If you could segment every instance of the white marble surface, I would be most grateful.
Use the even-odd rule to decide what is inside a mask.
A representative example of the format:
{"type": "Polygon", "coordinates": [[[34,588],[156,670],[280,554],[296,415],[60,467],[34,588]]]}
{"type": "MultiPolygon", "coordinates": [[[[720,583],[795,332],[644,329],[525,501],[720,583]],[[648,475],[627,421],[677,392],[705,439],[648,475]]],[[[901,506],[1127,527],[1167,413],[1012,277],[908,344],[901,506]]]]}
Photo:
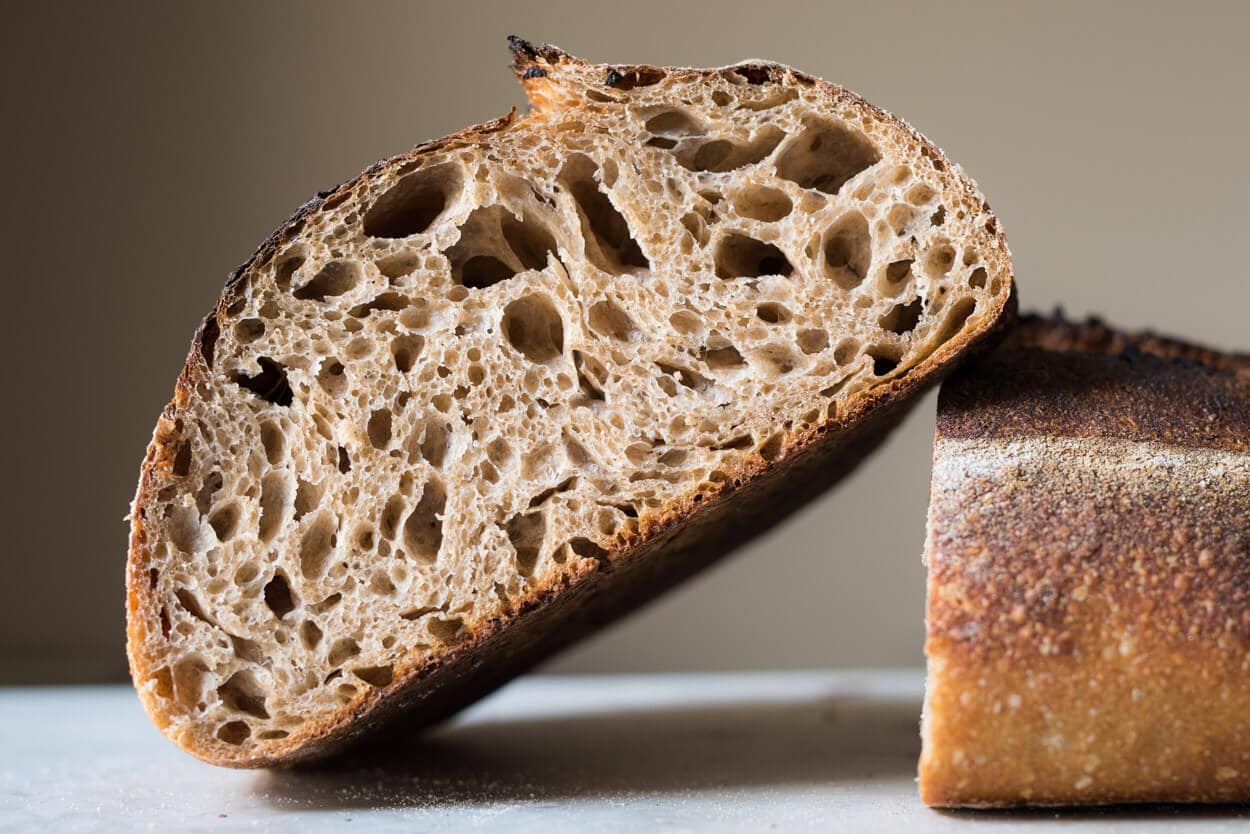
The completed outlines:
{"type": "Polygon", "coordinates": [[[77,832],[116,831],[199,832],[262,831],[336,832],[605,832],[628,831],[737,832],[941,832],[967,828],[1085,831],[1250,831],[1250,809],[1133,809],[1108,812],[942,814],[920,806],[913,783],[922,679],[918,671],[573,678],[531,677],[515,683],[428,738],[398,738],[389,752],[328,769],[287,772],[228,771],[199,763],[159,737],[127,687],[15,688],[0,691],[0,831],[77,832]]]}

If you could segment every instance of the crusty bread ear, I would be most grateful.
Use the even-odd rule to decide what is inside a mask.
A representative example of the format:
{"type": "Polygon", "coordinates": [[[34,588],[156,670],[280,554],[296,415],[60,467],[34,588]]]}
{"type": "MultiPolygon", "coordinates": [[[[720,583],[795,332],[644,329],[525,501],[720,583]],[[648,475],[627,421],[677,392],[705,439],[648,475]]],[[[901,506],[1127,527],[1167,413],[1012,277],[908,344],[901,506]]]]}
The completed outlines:
{"type": "Polygon", "coordinates": [[[1009,314],[1014,296],[1006,241],[975,186],[912,128],[847,91],[772,63],[707,70],[591,65],[549,47],[513,41],[515,67],[534,108],[416,148],[305,204],[233,277],[197,335],[172,401],[158,423],[135,498],[129,569],[129,646],[133,676],[147,710],[170,738],[206,761],[257,766],[319,755],[401,710],[416,724],[436,720],[775,522],[853,465],[899,417],[908,400],[1009,314]]]}

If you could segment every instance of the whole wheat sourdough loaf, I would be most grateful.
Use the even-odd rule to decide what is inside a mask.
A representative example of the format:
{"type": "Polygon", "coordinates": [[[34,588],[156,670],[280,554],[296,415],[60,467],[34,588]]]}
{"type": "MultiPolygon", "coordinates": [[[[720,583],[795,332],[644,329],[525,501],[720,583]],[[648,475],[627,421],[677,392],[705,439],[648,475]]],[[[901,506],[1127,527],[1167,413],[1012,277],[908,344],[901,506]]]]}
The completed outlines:
{"type": "Polygon", "coordinates": [[[1250,800],[1250,356],[1223,354],[1148,334],[1124,335],[1096,322],[1079,325],[1033,318],[1023,321],[1002,347],[944,384],[940,399],[928,537],[928,676],[920,773],[921,798],[932,806],[973,806],[1147,802],[1226,802],[1250,800]]]}
{"type": "Polygon", "coordinates": [[[415,725],[437,720],[771,525],[853,466],[899,418],[908,400],[1011,314],[1014,297],[1006,240],[974,184],[910,127],[847,91],[776,64],[753,63],[712,70],[597,65],[513,39],[514,66],[532,107],[386,160],[305,205],[234,274],[200,330],[147,453],[133,510],[128,576],[130,669],[146,709],[171,740],[219,765],[257,766],[321,756],[401,713],[415,725]]]}

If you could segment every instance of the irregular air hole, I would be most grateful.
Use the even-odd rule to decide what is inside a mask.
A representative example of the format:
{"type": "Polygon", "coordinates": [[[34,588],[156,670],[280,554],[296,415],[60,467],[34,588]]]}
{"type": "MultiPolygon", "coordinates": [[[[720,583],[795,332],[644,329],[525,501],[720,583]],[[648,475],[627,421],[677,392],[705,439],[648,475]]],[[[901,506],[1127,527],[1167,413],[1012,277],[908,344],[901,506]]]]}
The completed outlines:
{"type": "Polygon", "coordinates": [[[341,638],[332,645],[327,656],[327,661],[331,666],[335,667],[339,666],[350,658],[357,656],[360,652],[360,648],[358,644],[354,639],[348,638],[341,638]]]}
{"type": "Polygon", "coordinates": [[[220,472],[211,472],[206,476],[196,497],[196,503],[197,509],[201,515],[207,514],[212,505],[213,498],[223,485],[223,478],[220,472]]]}
{"type": "Polygon", "coordinates": [[[384,292],[368,302],[351,308],[348,314],[356,318],[365,318],[375,311],[399,311],[411,306],[411,301],[404,295],[394,292],[384,292]]]}
{"type": "Polygon", "coordinates": [[[749,185],[731,195],[731,203],[738,214],[749,218],[765,222],[774,222],[787,216],[793,210],[793,204],[789,197],[782,191],[762,185],[749,185]]]}
{"type": "Polygon", "coordinates": [[[400,614],[400,618],[407,621],[412,621],[418,619],[440,609],[430,606],[424,606],[405,611],[400,614]]]}
{"type": "Polygon", "coordinates": [[[261,663],[265,658],[259,644],[252,640],[232,634],[227,634],[230,638],[232,646],[232,650],[236,656],[248,663],[261,663]]]}
{"type": "Polygon", "coordinates": [[[792,318],[791,312],[783,305],[771,302],[767,302],[759,305],[756,310],[756,314],[759,319],[770,324],[783,324],[789,322],[792,318]]]}
{"type": "Polygon", "coordinates": [[[572,195],[581,211],[586,256],[606,272],[622,274],[636,270],[649,268],[650,264],[632,234],[627,222],[600,187],[596,179],[598,167],[590,158],[577,153],[566,162],[560,174],[560,181],[572,195]]]}
{"type": "Polygon", "coordinates": [[[605,399],[601,381],[606,375],[606,371],[598,361],[580,351],[573,351],[574,366],[577,374],[581,396],[586,400],[601,401],[605,399]]]}
{"type": "Polygon", "coordinates": [[[270,542],[281,525],[287,499],[287,481],[280,472],[270,472],[263,478],[260,501],[260,516],[258,526],[258,537],[263,542],[270,542]]]}
{"type": "Polygon", "coordinates": [[[856,357],[859,353],[860,347],[860,343],[852,338],[839,342],[834,351],[834,361],[839,365],[846,365],[856,357]]]}
{"type": "Polygon", "coordinates": [[[505,531],[514,549],[518,574],[527,577],[531,576],[541,550],[546,531],[546,521],[543,512],[532,512],[513,516],[507,523],[505,531]]]}
{"type": "Polygon", "coordinates": [[[654,115],[647,120],[644,127],[647,132],[655,136],[674,137],[680,137],[700,132],[703,128],[701,124],[689,114],[680,110],[669,110],[654,115]]]}
{"type": "Polygon", "coordinates": [[[277,618],[281,620],[296,607],[296,602],[288,582],[282,573],[278,571],[264,587],[263,594],[266,605],[277,618]]]}
{"type": "Polygon", "coordinates": [[[504,336],[511,345],[533,363],[543,363],[551,361],[561,356],[563,349],[563,323],[560,314],[550,300],[543,296],[531,295],[517,299],[508,304],[504,311],[501,325],[504,336]]]}
{"type": "Polygon", "coordinates": [[[448,162],[406,175],[377,199],[363,216],[363,229],[366,236],[384,238],[402,238],[425,232],[452,201],[461,188],[462,175],[458,167],[448,162]]]}
{"type": "Polygon", "coordinates": [[[237,531],[240,514],[240,508],[237,503],[232,502],[215,511],[208,519],[209,523],[220,542],[225,542],[232,538],[237,531]]]}
{"type": "Polygon", "coordinates": [[[578,557],[584,559],[592,559],[605,564],[609,559],[610,552],[586,537],[577,537],[568,542],[569,549],[578,557]]]}
{"type": "Polygon", "coordinates": [[[588,313],[588,323],[591,329],[601,336],[607,337],[626,342],[630,341],[632,335],[637,332],[636,325],[627,313],[610,300],[602,300],[591,306],[588,313]]]}
{"type": "Polygon", "coordinates": [[[528,218],[518,221],[510,212],[502,217],[501,228],[504,240],[525,269],[538,270],[546,267],[550,256],[557,253],[558,247],[550,231],[540,223],[528,218]]]}
{"type": "Polygon", "coordinates": [[[320,503],[324,490],[321,484],[307,481],[298,477],[296,494],[294,502],[294,519],[298,521],[317,507],[320,503]]]}
{"type": "Polygon", "coordinates": [[[337,518],[327,510],[323,510],[313,517],[300,540],[299,553],[301,572],[304,577],[311,580],[320,578],[324,573],[326,565],[335,545],[337,526],[337,518]]]}
{"type": "Polygon", "coordinates": [[[946,211],[943,205],[939,204],[930,218],[931,225],[935,227],[941,226],[945,221],[946,211]]]}
{"type": "Polygon", "coordinates": [[[955,304],[947,313],[941,327],[941,331],[938,339],[939,343],[946,341],[962,329],[965,323],[975,310],[977,300],[973,298],[964,298],[955,304]]]}
{"type": "Polygon", "coordinates": [[[736,347],[730,345],[723,347],[708,349],[704,357],[707,365],[713,371],[745,366],[745,360],[736,347]]]}
{"type": "Polygon", "coordinates": [[[222,741],[228,744],[235,745],[241,745],[250,736],[251,732],[250,726],[245,721],[232,721],[224,724],[219,728],[216,735],[222,741]]]}
{"type": "Polygon", "coordinates": [[[306,253],[301,247],[294,247],[284,252],[274,265],[274,279],[279,288],[284,290],[289,288],[293,275],[305,261],[306,253]]]}
{"type": "Polygon", "coordinates": [[[392,434],[392,412],[388,409],[379,409],[371,412],[367,425],[367,434],[371,444],[377,449],[384,450],[389,447],[392,434]]]}
{"type": "Polygon", "coordinates": [[[280,426],[273,422],[267,421],[260,424],[260,437],[267,461],[271,464],[276,465],[282,460],[285,450],[285,436],[280,426]]]}
{"type": "Polygon", "coordinates": [[[896,369],[900,363],[900,358],[894,355],[886,348],[874,346],[868,349],[867,354],[873,361],[873,374],[879,377],[886,376],[896,369]]]}
{"type": "Polygon", "coordinates": [[[257,340],[264,335],[266,328],[265,323],[259,319],[253,318],[247,318],[241,320],[235,324],[234,331],[236,341],[242,344],[247,344],[257,340]]]}
{"type": "Polygon", "coordinates": [[[340,473],[345,474],[349,472],[351,468],[350,458],[346,448],[340,445],[337,449],[337,468],[340,473]]]}
{"type": "Polygon", "coordinates": [[[678,142],[674,139],[663,137],[653,137],[646,142],[646,145],[666,150],[671,150],[677,146],[678,142]]]}
{"type": "Polygon", "coordinates": [[[398,371],[405,374],[412,369],[424,346],[424,337],[417,335],[405,335],[396,337],[391,343],[391,353],[398,371]]]}
{"type": "Polygon", "coordinates": [[[306,284],[295,291],[293,295],[300,300],[310,300],[322,302],[328,297],[340,296],[354,288],[362,279],[362,272],[358,262],[346,260],[334,260],[329,262],[306,284]]]}
{"type": "Polygon", "coordinates": [[[897,304],[879,319],[879,326],[883,329],[901,335],[912,332],[920,321],[923,311],[923,304],[922,299],[918,298],[907,304],[897,304]]]}
{"type": "Polygon", "coordinates": [[[675,153],[678,163],[691,171],[719,173],[736,170],[762,161],[773,152],[785,137],[784,131],[774,125],[766,125],[758,130],[750,140],[744,143],[736,143],[723,138],[697,143],[685,143],[675,153]]]}
{"type": "Polygon", "coordinates": [[[267,357],[258,357],[260,372],[255,376],[250,377],[241,373],[235,373],[234,381],[241,387],[269,402],[278,406],[287,407],[293,402],[293,392],[289,384],[285,368],[275,361],[267,357]]]}
{"type": "Polygon", "coordinates": [[[396,279],[415,271],[421,262],[419,257],[414,252],[404,251],[376,260],[375,264],[381,274],[389,279],[396,279]]]}
{"type": "Polygon", "coordinates": [[[851,212],[840,218],[828,231],[823,249],[826,274],[844,289],[850,290],[858,286],[868,274],[872,259],[872,240],[866,218],[860,212],[851,212]]]}
{"type": "Polygon", "coordinates": [[[761,445],[757,451],[764,460],[770,462],[775,460],[780,456],[784,442],[784,435],[780,433],[773,435],[761,445]]]}
{"type": "Polygon", "coordinates": [[[809,355],[821,352],[828,347],[829,341],[827,332],[821,329],[812,328],[803,330],[797,335],[797,342],[803,353],[809,355]]]}
{"type": "Polygon", "coordinates": [[[388,664],[379,666],[357,668],[352,670],[352,674],[366,683],[375,687],[383,687],[389,685],[393,678],[393,666],[388,664]]]}
{"type": "Polygon", "coordinates": [[[516,274],[508,265],[491,255],[476,255],[464,262],[459,271],[458,280],[465,286],[473,288],[485,288],[509,279],[516,274]]]}
{"type": "Polygon", "coordinates": [[[793,272],[793,268],[783,252],[773,244],[769,244],[739,233],[730,233],[721,239],[717,246],[715,258],[715,271],[718,277],[725,279],[758,277],[764,275],[777,275],[788,276],[793,272]]]}
{"type": "Polygon", "coordinates": [[[223,684],[216,691],[226,707],[232,711],[245,713],[260,719],[268,719],[269,715],[266,709],[266,698],[264,690],[251,671],[244,670],[235,673],[223,684]]]}
{"type": "Polygon", "coordinates": [[[969,285],[974,288],[985,288],[987,279],[987,273],[986,269],[982,267],[977,267],[971,274],[969,280],[969,285]]]}
{"type": "Polygon", "coordinates": [[[950,245],[944,244],[934,248],[926,254],[924,261],[926,274],[931,278],[937,280],[948,274],[955,261],[955,251],[950,245]]]}
{"type": "Polygon", "coordinates": [[[880,154],[874,145],[859,131],[844,124],[821,121],[810,123],[805,130],[783,149],[777,161],[777,172],[779,176],[795,182],[803,188],[814,189],[830,194],[836,194],[844,183],[881,160],[880,154]]]}
{"type": "Polygon", "coordinates": [[[320,642],[323,636],[321,628],[313,620],[305,620],[300,627],[300,634],[301,642],[306,650],[312,651],[320,642]]]}
{"type": "Polygon", "coordinates": [[[886,269],[886,278],[890,285],[898,285],[910,276],[913,259],[905,259],[890,263],[886,269]]]}
{"type": "Polygon", "coordinates": [[[441,482],[432,478],[424,486],[421,499],[405,521],[403,531],[405,549],[413,558],[426,563],[433,563],[436,559],[443,540],[442,521],[440,517],[444,513],[446,502],[446,492],[441,482]]]}
{"type": "Polygon", "coordinates": [[[205,613],[198,599],[188,590],[184,588],[180,588],[176,590],[175,595],[179,603],[189,614],[196,619],[214,626],[214,622],[205,613]]]}
{"type": "Polygon", "coordinates": [[[444,462],[450,434],[450,427],[446,424],[439,422],[430,422],[425,425],[419,449],[422,457],[434,468],[441,468],[444,462]]]}
{"type": "Polygon", "coordinates": [[[171,474],[178,477],[184,477],[189,474],[191,459],[191,445],[189,441],[184,439],[178,443],[177,448],[171,468],[171,474]]]}
{"type": "Polygon", "coordinates": [[[428,628],[432,636],[440,642],[445,643],[456,641],[462,636],[463,622],[459,619],[449,619],[431,618],[428,623],[428,628]]]}
{"type": "Polygon", "coordinates": [[[322,362],[317,377],[319,385],[332,396],[340,396],[347,391],[348,379],[346,375],[344,365],[336,359],[328,358],[322,362]]]}

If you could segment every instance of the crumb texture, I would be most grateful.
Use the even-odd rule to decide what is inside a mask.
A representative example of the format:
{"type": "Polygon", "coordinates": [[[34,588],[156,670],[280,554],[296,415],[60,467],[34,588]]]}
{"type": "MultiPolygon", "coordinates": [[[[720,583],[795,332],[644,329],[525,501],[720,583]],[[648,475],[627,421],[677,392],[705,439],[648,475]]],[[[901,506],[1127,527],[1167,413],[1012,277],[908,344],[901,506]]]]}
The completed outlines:
{"type": "Polygon", "coordinates": [[[707,71],[591,66],[548,49],[517,48],[532,113],[476,128],[379,164],[310,207],[239,274],[204,327],[176,397],[159,424],[137,501],[131,573],[131,660],[146,703],[171,737],[218,762],[281,755],[315,734],[330,716],[359,708],[577,571],[603,566],[644,536],[650,520],[726,489],[750,465],[784,460],[797,438],[835,425],[952,354],[999,319],[1011,290],[1010,262],[1002,236],[975,188],[911,129],[845,91],[771,64],[707,71]]]}

